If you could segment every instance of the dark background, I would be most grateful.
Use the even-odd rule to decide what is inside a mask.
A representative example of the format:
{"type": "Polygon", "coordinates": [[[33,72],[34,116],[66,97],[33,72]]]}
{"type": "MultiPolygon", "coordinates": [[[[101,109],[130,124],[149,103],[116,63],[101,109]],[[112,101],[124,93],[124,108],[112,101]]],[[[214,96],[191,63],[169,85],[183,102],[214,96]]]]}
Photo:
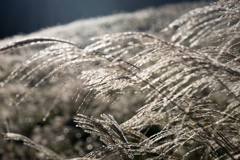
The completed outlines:
{"type": "MultiPolygon", "coordinates": [[[[115,13],[124,12],[131,12],[148,7],[157,7],[169,3],[173,3],[186,1],[188,0],[0,0],[0,18],[1,22],[0,29],[0,39],[17,34],[22,33],[28,33],[44,28],[60,24],[64,24],[78,19],[82,19],[107,15],[115,13]]],[[[191,0],[196,1],[198,0],[191,0]]]]}

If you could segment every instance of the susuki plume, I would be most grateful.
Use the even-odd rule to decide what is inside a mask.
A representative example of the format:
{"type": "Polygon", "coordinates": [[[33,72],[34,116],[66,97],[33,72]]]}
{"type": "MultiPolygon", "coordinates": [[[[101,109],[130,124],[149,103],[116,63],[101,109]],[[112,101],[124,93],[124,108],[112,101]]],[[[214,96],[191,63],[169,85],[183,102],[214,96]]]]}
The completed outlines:
{"type": "MultiPolygon", "coordinates": [[[[93,44],[81,49],[75,44],[67,41],[48,38],[41,38],[19,41],[0,49],[0,52],[6,52],[13,48],[19,48],[20,46],[49,42],[58,44],[47,48],[37,53],[15,70],[1,83],[1,87],[17,78],[31,82],[40,69],[48,69],[48,74],[33,85],[27,94],[31,93],[37,87],[47,79],[54,81],[64,74],[67,67],[74,70],[62,87],[71,79],[75,79],[79,86],[76,95],[80,95],[82,89],[89,91],[86,98],[94,96],[110,104],[127,93],[145,95],[145,104],[139,108],[134,116],[119,125],[112,115],[101,114],[102,120],[80,114],[81,108],[79,108],[77,116],[74,118],[77,126],[83,128],[86,132],[99,136],[104,146],[86,155],[86,158],[104,158],[111,156],[134,159],[140,156],[153,159],[186,159],[194,153],[199,155],[200,159],[212,159],[208,157],[219,159],[240,159],[240,120],[239,116],[240,96],[240,61],[239,42],[240,30],[239,26],[240,20],[240,0],[225,0],[189,12],[173,22],[164,31],[173,30],[172,42],[167,42],[147,33],[130,32],[111,34],[93,38],[93,44]],[[154,126],[158,126],[161,130],[148,136],[143,133],[154,126]],[[39,65],[33,65],[36,61],[39,65]]],[[[54,153],[50,152],[41,146],[34,144],[28,139],[13,133],[5,133],[6,139],[20,139],[49,156],[61,159],[54,153]]],[[[24,100],[25,96],[21,97],[19,103],[24,100]]]]}

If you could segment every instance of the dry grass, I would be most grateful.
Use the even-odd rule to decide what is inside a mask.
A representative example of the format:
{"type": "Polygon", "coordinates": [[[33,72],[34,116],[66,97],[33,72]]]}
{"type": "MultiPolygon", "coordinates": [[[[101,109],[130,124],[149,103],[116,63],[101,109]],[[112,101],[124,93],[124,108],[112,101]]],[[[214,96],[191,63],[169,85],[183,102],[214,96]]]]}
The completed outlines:
{"type": "MultiPolygon", "coordinates": [[[[36,94],[41,85],[47,85],[51,82],[55,85],[59,85],[59,79],[64,79],[60,85],[56,95],[56,105],[62,92],[69,88],[68,83],[74,91],[73,99],[82,102],[76,108],[77,114],[74,118],[75,123],[86,132],[99,137],[104,144],[83,157],[93,159],[111,159],[115,158],[124,159],[234,159],[240,158],[240,131],[239,120],[240,92],[239,29],[240,17],[239,12],[240,4],[239,0],[229,0],[227,1],[220,1],[209,6],[198,8],[182,16],[170,24],[163,32],[167,34],[167,32],[172,33],[172,42],[168,42],[148,33],[136,32],[128,32],[106,35],[92,38],[93,43],[83,48],[76,44],[68,41],[50,38],[36,38],[15,42],[0,49],[2,54],[23,46],[47,44],[46,48],[31,57],[2,81],[1,86],[9,85],[11,81],[20,79],[28,89],[22,91],[10,105],[18,110],[19,103],[27,104],[27,95],[36,94]],[[124,111],[125,100],[129,101],[127,113],[124,118],[120,119],[123,114],[115,119],[115,115],[101,114],[100,118],[88,116],[96,109],[102,113],[108,113],[111,107],[118,105],[118,112],[124,111]],[[49,47],[48,43],[57,43],[49,47]]],[[[11,133],[9,129],[4,135],[6,139],[22,140],[28,145],[38,150],[53,159],[61,159],[61,155],[56,154],[42,146],[21,135],[11,133]]],[[[45,120],[54,109],[54,104],[47,109],[45,120]]]]}

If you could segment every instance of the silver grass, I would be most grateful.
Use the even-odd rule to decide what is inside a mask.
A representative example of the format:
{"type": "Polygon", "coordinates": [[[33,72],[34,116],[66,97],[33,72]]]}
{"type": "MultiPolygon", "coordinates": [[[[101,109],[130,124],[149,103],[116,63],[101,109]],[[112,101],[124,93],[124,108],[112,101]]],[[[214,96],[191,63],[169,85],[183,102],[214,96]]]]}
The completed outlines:
{"type": "MultiPolygon", "coordinates": [[[[240,19],[239,12],[240,0],[225,0],[189,12],[173,22],[164,31],[173,30],[172,42],[167,42],[147,33],[129,32],[110,34],[93,38],[93,43],[84,48],[80,48],[75,44],[67,41],[44,38],[19,41],[0,49],[0,53],[4,53],[14,48],[18,48],[24,45],[31,45],[35,43],[55,42],[60,44],[48,47],[30,58],[1,82],[2,87],[6,85],[15,79],[21,79],[30,89],[15,100],[16,106],[23,102],[28,94],[32,93],[37,88],[46,81],[55,82],[69,71],[70,73],[60,88],[60,90],[73,79],[78,86],[75,92],[76,99],[83,96],[82,105],[78,107],[77,115],[74,119],[78,127],[83,128],[85,132],[99,136],[104,146],[87,154],[84,158],[108,159],[112,158],[127,159],[147,158],[152,159],[190,159],[193,154],[197,154],[199,159],[240,159],[240,120],[239,115],[240,93],[239,28],[240,19]],[[110,105],[117,102],[121,97],[144,95],[144,103],[132,117],[120,124],[110,115],[101,114],[102,120],[82,114],[87,108],[82,107],[88,99],[94,98],[110,105]],[[158,126],[160,130],[150,135],[145,134],[154,126],[158,126]],[[47,71],[46,75],[40,76],[41,70],[47,71]]],[[[21,140],[51,157],[55,155],[38,146],[20,135],[9,133],[5,133],[6,138],[21,140]]],[[[47,115],[52,111],[50,106],[47,115]]]]}

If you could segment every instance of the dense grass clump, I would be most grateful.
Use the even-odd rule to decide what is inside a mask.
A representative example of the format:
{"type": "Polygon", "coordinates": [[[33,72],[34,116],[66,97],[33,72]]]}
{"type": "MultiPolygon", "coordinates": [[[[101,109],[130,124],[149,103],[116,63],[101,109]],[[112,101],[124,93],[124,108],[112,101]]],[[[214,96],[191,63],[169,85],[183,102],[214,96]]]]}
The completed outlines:
{"type": "MultiPolygon", "coordinates": [[[[60,104],[66,90],[73,90],[72,99],[77,102],[68,107],[70,112],[77,111],[73,125],[82,128],[85,132],[96,136],[88,137],[87,142],[96,141],[95,145],[89,144],[84,147],[92,151],[78,159],[184,159],[240,159],[240,77],[240,0],[223,0],[204,7],[195,9],[185,14],[171,23],[168,27],[162,30],[162,34],[168,37],[171,33],[171,41],[163,40],[151,34],[140,32],[127,32],[103,35],[92,38],[93,43],[83,48],[73,42],[52,38],[33,38],[14,42],[9,45],[0,48],[0,53],[5,54],[22,47],[36,45],[46,47],[31,57],[19,66],[8,76],[4,77],[0,84],[2,88],[20,79],[25,85],[9,105],[21,114],[20,104],[28,105],[28,96],[42,91],[41,86],[58,85],[58,90],[48,88],[44,93],[52,92],[56,93],[54,103],[50,105],[48,101],[41,102],[48,107],[44,110],[44,120],[37,123],[51,123],[52,114],[62,114],[60,104]]],[[[11,132],[7,118],[5,118],[6,130],[3,134],[6,140],[19,140],[36,149],[50,159],[65,159],[60,155],[55,153],[46,146],[37,143],[23,135],[11,132]]],[[[75,130],[65,129],[65,133],[75,133],[75,130]]],[[[75,141],[75,138],[68,141],[75,141]]]]}

